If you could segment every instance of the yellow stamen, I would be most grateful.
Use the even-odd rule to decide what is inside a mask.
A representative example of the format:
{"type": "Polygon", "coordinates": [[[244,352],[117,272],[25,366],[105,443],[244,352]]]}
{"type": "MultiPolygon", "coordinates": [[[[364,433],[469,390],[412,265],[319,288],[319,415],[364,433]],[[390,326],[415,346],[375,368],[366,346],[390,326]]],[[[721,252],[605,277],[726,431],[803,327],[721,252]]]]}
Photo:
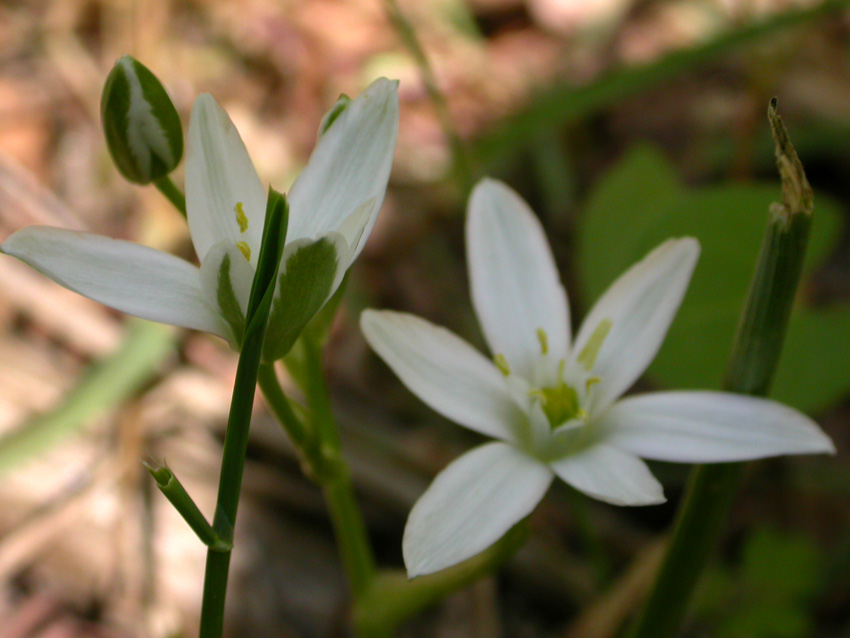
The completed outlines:
{"type": "Polygon", "coordinates": [[[248,218],[244,212],[242,202],[237,202],[234,208],[234,211],[236,215],[236,220],[239,227],[241,233],[245,233],[248,228],[249,224],[248,218]]]}
{"type": "Polygon", "coordinates": [[[601,377],[595,376],[587,378],[585,382],[586,392],[589,392],[592,387],[593,386],[601,382],[601,377]]]}
{"type": "Polygon", "coordinates": [[[506,377],[510,376],[511,372],[507,360],[503,354],[496,354],[494,358],[494,362],[497,367],[502,373],[506,377]]]}
{"type": "Polygon", "coordinates": [[[244,240],[236,243],[237,248],[241,251],[246,260],[250,262],[251,254],[251,250],[248,244],[244,240]]]}
{"type": "Polygon", "coordinates": [[[596,327],[578,357],[577,361],[583,365],[586,371],[590,371],[593,367],[595,363],[603,344],[611,329],[613,322],[609,319],[604,319],[596,327]]]}
{"type": "Polygon", "coordinates": [[[548,354],[548,336],[543,328],[537,328],[536,333],[540,346],[542,355],[548,354]]]}

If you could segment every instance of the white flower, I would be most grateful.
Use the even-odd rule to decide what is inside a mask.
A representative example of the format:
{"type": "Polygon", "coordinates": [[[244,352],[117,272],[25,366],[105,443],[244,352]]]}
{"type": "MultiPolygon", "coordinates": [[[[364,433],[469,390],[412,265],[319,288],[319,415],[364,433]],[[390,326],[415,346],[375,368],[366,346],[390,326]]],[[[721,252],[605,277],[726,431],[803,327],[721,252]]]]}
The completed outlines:
{"type": "Polygon", "coordinates": [[[644,505],[664,502],[662,488],[641,458],[694,463],[739,461],[783,454],[834,452],[833,444],[814,422],[795,410],[766,399],[709,391],[663,392],[633,396],[617,401],[653,360],[684,295],[699,254],[699,244],[691,238],[666,241],[620,277],[590,311],[571,345],[568,303],[541,226],[527,205],[511,189],[493,180],[483,180],[472,193],[466,232],[473,304],[494,358],[490,361],[452,333],[413,316],[395,312],[365,311],[360,321],[367,341],[410,389],[435,410],[469,429],[497,439],[462,455],[439,474],[411,512],[404,535],[403,554],[411,578],[449,567],[482,551],[535,509],[555,476],[588,495],[615,505],[644,505]]]}
{"type": "MultiPolygon", "coordinates": [[[[145,319],[215,333],[239,347],[263,229],[267,196],[239,134],[224,110],[208,95],[200,95],[193,106],[189,129],[186,168],[186,200],[189,228],[201,268],[175,256],[140,245],[96,235],[49,227],[27,227],[13,234],[0,247],[4,253],[20,258],[58,283],[96,301],[145,319]]],[[[343,109],[318,141],[309,162],[287,195],[290,209],[287,236],[266,341],[266,356],[276,358],[285,354],[305,323],[330,297],[369,236],[382,203],[392,163],[398,127],[397,82],[379,79],[343,109]]]]}

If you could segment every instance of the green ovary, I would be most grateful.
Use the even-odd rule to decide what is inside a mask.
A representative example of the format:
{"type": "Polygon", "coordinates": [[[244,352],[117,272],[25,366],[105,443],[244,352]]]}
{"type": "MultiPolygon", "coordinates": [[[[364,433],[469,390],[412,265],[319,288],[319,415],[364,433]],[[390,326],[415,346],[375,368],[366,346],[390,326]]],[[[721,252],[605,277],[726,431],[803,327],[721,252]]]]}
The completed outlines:
{"type": "Polygon", "coordinates": [[[542,408],[548,419],[551,427],[554,429],[570,420],[585,417],[585,412],[580,408],[578,395],[574,388],[561,381],[555,386],[535,390],[532,394],[540,398],[542,408]]]}

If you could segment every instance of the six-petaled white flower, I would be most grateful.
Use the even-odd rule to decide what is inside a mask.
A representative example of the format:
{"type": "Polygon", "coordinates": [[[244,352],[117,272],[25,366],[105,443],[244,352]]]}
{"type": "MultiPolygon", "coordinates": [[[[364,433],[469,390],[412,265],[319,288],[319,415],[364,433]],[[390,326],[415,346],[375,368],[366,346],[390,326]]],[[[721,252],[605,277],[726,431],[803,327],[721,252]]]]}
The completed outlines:
{"type": "MultiPolygon", "coordinates": [[[[267,196],[241,138],[226,112],[208,95],[200,95],[193,106],[188,136],[186,167],[186,201],[189,226],[200,268],[178,257],[137,244],[64,229],[32,226],[12,234],[0,248],[5,253],[19,258],[64,286],[116,309],[154,321],[211,332],[239,347],[263,229],[267,196]]],[[[326,122],[310,160],[288,194],[289,212],[288,230],[266,340],[265,357],[274,359],[284,355],[305,324],[329,298],[368,238],[383,201],[394,153],[398,124],[397,82],[379,78],[353,101],[337,103],[332,123],[326,122]]]]}
{"type": "Polygon", "coordinates": [[[618,399],[644,371],[657,352],[688,286],[700,250],[696,239],[686,238],[666,241],[621,276],[594,305],[571,344],[568,302],[541,226],[527,205],[509,187],[486,179],[475,188],[470,201],[466,236],[473,305],[494,358],[492,362],[447,330],[410,315],[385,311],[364,311],[360,322],[368,342],[409,388],[436,411],[470,429],[497,439],[468,451],[442,471],[412,509],[404,534],[403,555],[411,578],[443,569],[481,552],[534,510],[555,476],[588,495],[615,505],[646,505],[664,502],[662,488],[641,458],[692,463],[740,461],[784,454],[834,452],[832,443],[813,421],[795,410],[766,399],[709,391],[657,392],[618,399]]]}

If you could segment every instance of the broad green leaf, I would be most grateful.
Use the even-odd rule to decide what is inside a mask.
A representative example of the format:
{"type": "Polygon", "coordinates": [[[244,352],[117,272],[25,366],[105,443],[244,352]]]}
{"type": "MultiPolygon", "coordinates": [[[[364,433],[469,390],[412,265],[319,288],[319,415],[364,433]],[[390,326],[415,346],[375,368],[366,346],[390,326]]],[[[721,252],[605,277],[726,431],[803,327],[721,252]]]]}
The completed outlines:
{"type": "MultiPolygon", "coordinates": [[[[578,231],[579,274],[585,310],[619,274],[666,238],[687,235],[698,237],[703,249],[688,294],[659,354],[647,374],[659,385],[680,388],[717,388],[722,379],[738,317],[757,258],[770,204],[780,198],[779,184],[727,184],[686,190],[670,164],[656,151],[643,147],[630,152],[601,182],[591,195],[578,231]]],[[[806,411],[820,410],[850,391],[850,376],[846,371],[846,362],[850,357],[850,341],[845,337],[850,320],[850,306],[810,307],[805,304],[805,278],[797,310],[793,316],[772,397],[806,411]]],[[[815,216],[804,276],[813,272],[830,253],[840,230],[836,205],[824,196],[816,195],[815,216]]]]}

